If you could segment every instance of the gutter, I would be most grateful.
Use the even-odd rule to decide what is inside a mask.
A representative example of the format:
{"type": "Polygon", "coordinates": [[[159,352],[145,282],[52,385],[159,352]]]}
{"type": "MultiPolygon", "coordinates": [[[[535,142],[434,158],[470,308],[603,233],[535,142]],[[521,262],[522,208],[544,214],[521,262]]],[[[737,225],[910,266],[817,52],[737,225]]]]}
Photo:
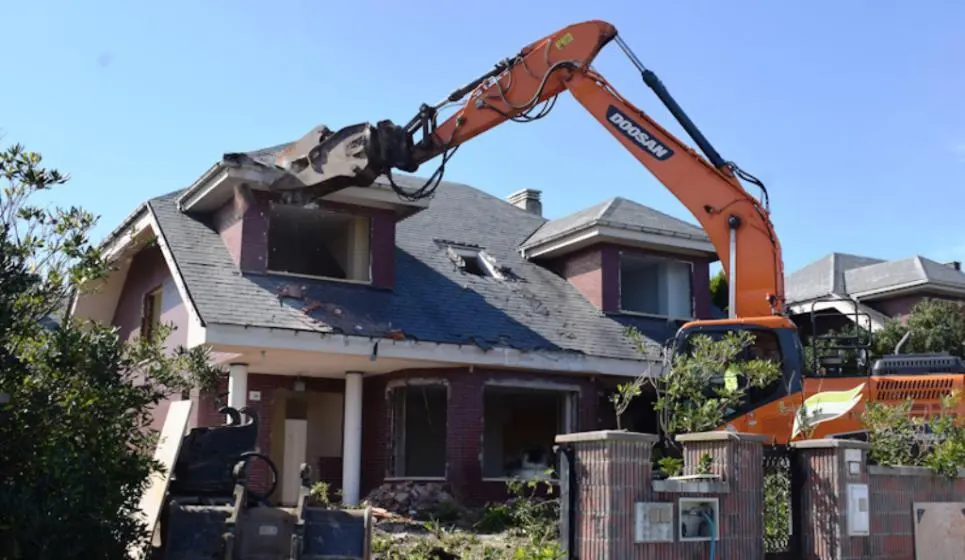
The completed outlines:
{"type": "Polygon", "coordinates": [[[147,202],[142,202],[136,207],[134,211],[127,216],[121,223],[105,236],[105,238],[97,245],[98,249],[102,250],[112,243],[128,228],[145,214],[147,210],[147,202]]]}
{"type": "MultiPolygon", "coordinates": [[[[709,242],[709,236],[692,234],[671,230],[641,226],[632,226],[619,222],[601,219],[596,219],[578,228],[567,229],[533,243],[528,243],[524,242],[520,247],[524,252],[543,244],[547,243],[594,228],[607,227],[614,229],[626,231],[632,231],[669,237],[679,238],[697,241],[709,242]]],[[[540,231],[537,229],[530,237],[540,231]]]]}
{"type": "Polygon", "coordinates": [[[879,297],[891,294],[895,294],[899,295],[904,292],[917,288],[928,288],[932,287],[940,290],[942,289],[958,293],[965,293],[965,285],[941,282],[925,279],[896,285],[884,288],[877,289],[854,293],[851,297],[858,298],[879,297]]]}
{"type": "Polygon", "coordinates": [[[183,212],[186,204],[192,198],[198,194],[198,192],[204,189],[212,179],[227,168],[223,160],[220,160],[213,165],[203,174],[196,180],[177,198],[176,203],[179,211],[183,212]]]}

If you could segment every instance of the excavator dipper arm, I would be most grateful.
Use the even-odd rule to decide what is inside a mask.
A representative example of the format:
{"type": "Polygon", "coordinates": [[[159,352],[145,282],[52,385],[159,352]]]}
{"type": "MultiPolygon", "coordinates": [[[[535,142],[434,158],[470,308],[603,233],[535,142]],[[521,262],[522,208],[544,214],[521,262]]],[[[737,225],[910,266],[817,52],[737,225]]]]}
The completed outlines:
{"type": "Polygon", "coordinates": [[[730,297],[730,312],[732,317],[762,317],[783,312],[784,301],[783,278],[783,264],[780,245],[766,209],[745,190],[727,165],[717,168],[619,95],[601,76],[589,72],[576,74],[566,83],[570,92],[618,141],[687,207],[699,222],[714,246],[729,279],[730,297]]]}
{"type": "MultiPolygon", "coordinates": [[[[743,188],[738,176],[761,184],[721,157],[688,118],[652,72],[644,67],[617,35],[616,29],[606,22],[590,21],[572,25],[523,48],[517,55],[497,64],[491,71],[452,93],[437,105],[423,105],[417,115],[403,127],[387,121],[349,126],[336,133],[313,131],[278,162],[299,177],[299,184],[338,188],[369,185],[381,174],[391,180],[391,169],[415,172],[421,164],[442,155],[439,174],[455,150],[467,141],[507,121],[524,122],[544,117],[560,93],[567,91],[692,212],[710,238],[729,278],[731,316],[745,318],[776,315],[784,311],[783,267],[780,246],[765,206],[743,188]],[[613,40],[625,51],[649,85],[707,157],[703,157],[624,99],[604,78],[593,70],[590,64],[604,46],[613,40]],[[440,110],[456,104],[455,113],[438,123],[440,110]]],[[[426,196],[431,192],[428,188],[410,196],[426,196]]]]}

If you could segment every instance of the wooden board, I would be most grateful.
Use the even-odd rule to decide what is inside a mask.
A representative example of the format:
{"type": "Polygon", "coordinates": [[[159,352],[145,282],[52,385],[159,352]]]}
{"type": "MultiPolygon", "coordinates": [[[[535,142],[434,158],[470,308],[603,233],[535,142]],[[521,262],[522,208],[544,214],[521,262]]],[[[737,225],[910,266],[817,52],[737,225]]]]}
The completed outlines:
{"type": "Polygon", "coordinates": [[[306,460],[307,438],[308,422],[302,419],[287,419],[285,423],[284,448],[284,455],[282,467],[282,492],[281,501],[282,505],[292,506],[297,503],[301,487],[300,467],[306,460]]]}
{"type": "Polygon", "coordinates": [[[915,502],[911,511],[913,518],[915,556],[916,560],[944,560],[965,558],[965,502],[915,502]]]}
{"type": "MultiPolygon", "coordinates": [[[[188,400],[170,402],[165,420],[153,458],[165,466],[163,472],[153,474],[148,486],[141,498],[139,506],[140,520],[146,521],[149,534],[153,533],[162,509],[170,479],[171,472],[177,459],[188,424],[193,402],[188,400]]],[[[130,558],[141,558],[141,550],[132,547],[127,551],[130,558]]]]}

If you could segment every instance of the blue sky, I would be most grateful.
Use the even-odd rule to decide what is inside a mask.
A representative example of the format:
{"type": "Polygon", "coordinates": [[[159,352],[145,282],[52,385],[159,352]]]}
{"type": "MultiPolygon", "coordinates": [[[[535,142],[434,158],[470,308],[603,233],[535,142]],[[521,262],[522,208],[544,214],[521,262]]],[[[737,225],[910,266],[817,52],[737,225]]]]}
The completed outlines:
{"type": "MultiPolygon", "coordinates": [[[[37,0],[4,6],[4,76],[0,94],[0,135],[43,153],[48,164],[70,173],[73,180],[54,197],[60,204],[81,204],[102,217],[96,235],[105,235],[143,199],[187,186],[225,152],[254,149],[298,138],[319,122],[334,129],[355,122],[387,118],[406,122],[423,102],[433,102],[530,42],[568,24],[593,18],[613,22],[644,63],[656,72],[721,154],[762,179],[770,190],[773,215],[789,271],[833,250],[890,258],[920,254],[942,260],[965,259],[965,103],[965,3],[955,0],[919,3],[891,0],[834,2],[714,1],[661,2],[618,1],[355,2],[218,0],[162,2],[37,0]]],[[[692,221],[688,212],[569,97],[561,98],[550,117],[533,124],[507,123],[464,146],[447,167],[447,176],[502,197],[523,187],[542,189],[546,216],[558,217],[613,196],[624,196],[692,221]]],[[[595,64],[624,95],[674,132],[681,132],[614,44],[595,64]]]]}

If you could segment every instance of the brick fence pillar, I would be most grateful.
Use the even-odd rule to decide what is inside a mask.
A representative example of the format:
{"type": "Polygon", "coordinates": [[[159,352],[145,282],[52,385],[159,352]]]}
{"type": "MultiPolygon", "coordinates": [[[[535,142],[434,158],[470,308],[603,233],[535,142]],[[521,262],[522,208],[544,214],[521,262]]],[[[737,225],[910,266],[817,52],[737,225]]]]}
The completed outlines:
{"type": "Polygon", "coordinates": [[[684,476],[700,474],[697,470],[701,457],[706,454],[713,458],[710,473],[729,485],[729,491],[721,503],[720,536],[720,556],[727,558],[763,558],[764,551],[763,488],[763,444],[767,438],[761,435],[720,431],[678,435],[675,439],[683,445],[684,476]]]}
{"type": "Polygon", "coordinates": [[[647,500],[652,494],[651,459],[652,445],[659,440],[657,435],[617,431],[597,431],[557,435],[556,442],[563,452],[561,475],[561,497],[562,539],[568,557],[583,560],[621,560],[634,558],[634,502],[647,500]]]}
{"type": "Polygon", "coordinates": [[[797,539],[803,560],[871,560],[870,521],[867,462],[866,457],[870,444],[858,441],[825,439],[794,442],[790,445],[796,450],[793,468],[799,469],[801,487],[794,499],[796,525],[795,530],[800,532],[797,539]],[[849,519],[849,510],[857,513],[854,519],[849,519]]]}

